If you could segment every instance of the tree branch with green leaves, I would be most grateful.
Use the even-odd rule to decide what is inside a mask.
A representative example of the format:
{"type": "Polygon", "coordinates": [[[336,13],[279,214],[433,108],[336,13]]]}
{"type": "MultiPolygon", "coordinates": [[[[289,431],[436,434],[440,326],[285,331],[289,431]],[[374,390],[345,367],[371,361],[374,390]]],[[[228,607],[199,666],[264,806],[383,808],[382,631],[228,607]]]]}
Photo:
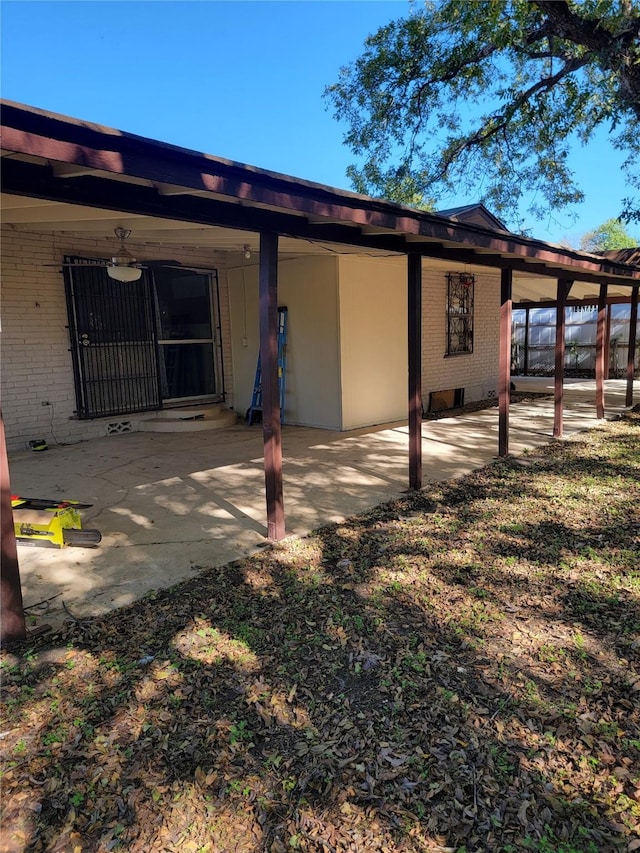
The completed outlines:
{"type": "MultiPolygon", "coordinates": [[[[640,189],[638,121],[640,117],[640,4],[634,0],[552,0],[483,0],[436,0],[408,16],[389,23],[367,39],[362,56],[340,71],[339,80],[324,91],[337,119],[346,123],[345,142],[359,159],[347,172],[356,190],[402,202],[431,207],[460,192],[483,202],[517,228],[524,208],[538,218],[584,199],[571,168],[571,151],[577,145],[587,145],[601,127],[608,132],[612,147],[626,153],[626,178],[632,193],[640,189]]],[[[628,220],[640,218],[638,199],[620,200],[628,220]]]]}

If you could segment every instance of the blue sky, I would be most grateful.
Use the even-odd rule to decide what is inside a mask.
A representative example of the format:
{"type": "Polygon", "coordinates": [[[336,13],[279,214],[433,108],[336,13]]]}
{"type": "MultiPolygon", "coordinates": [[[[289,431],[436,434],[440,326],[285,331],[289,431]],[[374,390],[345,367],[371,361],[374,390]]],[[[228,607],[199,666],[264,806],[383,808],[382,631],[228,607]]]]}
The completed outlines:
{"type": "MultiPolygon", "coordinates": [[[[325,86],[335,81],[340,67],[359,56],[365,36],[392,19],[405,15],[411,6],[404,0],[279,0],[139,0],[74,0],[65,3],[54,0],[2,0],[0,7],[2,38],[1,97],[250,164],[349,190],[345,170],[354,157],[342,143],[344,129],[333,118],[321,96],[325,86]]],[[[581,234],[618,214],[625,191],[620,159],[604,136],[586,148],[576,148],[573,166],[587,198],[576,210],[577,222],[566,211],[542,221],[526,222],[534,235],[551,242],[576,241],[581,234]]],[[[442,208],[474,201],[468,198],[445,199],[442,208]]]]}

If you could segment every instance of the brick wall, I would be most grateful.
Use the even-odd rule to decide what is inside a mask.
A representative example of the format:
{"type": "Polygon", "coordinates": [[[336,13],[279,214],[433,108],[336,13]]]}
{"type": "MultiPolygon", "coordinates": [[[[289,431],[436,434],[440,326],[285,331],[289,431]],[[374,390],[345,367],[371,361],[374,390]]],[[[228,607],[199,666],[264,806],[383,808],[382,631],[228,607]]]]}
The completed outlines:
{"type": "MultiPolygon", "coordinates": [[[[430,392],[463,387],[465,391],[465,402],[471,402],[496,395],[498,386],[500,279],[498,272],[476,273],[474,306],[474,353],[446,357],[447,345],[447,281],[445,272],[430,270],[428,260],[423,266],[423,406],[427,409],[430,392]]],[[[462,271],[451,267],[450,272],[462,271]]]]}
{"type": "MultiPolygon", "coordinates": [[[[102,237],[94,239],[16,231],[8,227],[2,227],[2,264],[0,290],[2,330],[0,336],[0,381],[1,403],[9,450],[25,449],[29,439],[43,439],[49,443],[70,443],[105,434],[105,419],[79,421],[73,416],[76,404],[68,332],[64,282],[58,265],[65,254],[92,257],[111,257],[115,239],[102,237]]],[[[226,405],[232,406],[232,361],[228,290],[223,256],[205,250],[143,245],[128,240],[127,247],[135,257],[154,259],[170,256],[186,265],[218,269],[220,286],[220,312],[226,405]]]]}

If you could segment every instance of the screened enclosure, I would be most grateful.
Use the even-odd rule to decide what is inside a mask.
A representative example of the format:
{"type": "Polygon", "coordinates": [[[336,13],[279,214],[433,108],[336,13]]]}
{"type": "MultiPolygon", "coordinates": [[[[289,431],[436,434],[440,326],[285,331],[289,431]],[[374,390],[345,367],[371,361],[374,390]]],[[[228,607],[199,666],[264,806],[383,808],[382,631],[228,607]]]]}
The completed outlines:
{"type": "MultiPolygon", "coordinates": [[[[512,373],[516,375],[532,375],[551,376],[554,372],[556,317],[556,307],[533,308],[514,308],[512,315],[512,373]]],[[[566,330],[564,371],[567,376],[590,378],[595,377],[597,321],[598,311],[597,305],[572,305],[565,309],[566,330]]],[[[609,331],[609,378],[621,378],[626,370],[630,323],[630,304],[619,303],[607,305],[607,327],[609,331]]],[[[638,368],[640,342],[635,354],[635,367],[638,368]]]]}

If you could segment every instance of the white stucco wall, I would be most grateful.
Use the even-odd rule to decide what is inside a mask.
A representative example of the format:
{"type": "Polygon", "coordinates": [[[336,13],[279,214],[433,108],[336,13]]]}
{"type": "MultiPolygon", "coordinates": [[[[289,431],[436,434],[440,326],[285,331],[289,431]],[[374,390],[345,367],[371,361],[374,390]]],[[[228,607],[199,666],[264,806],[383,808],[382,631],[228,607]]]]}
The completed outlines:
{"type": "MultiPolygon", "coordinates": [[[[95,239],[18,231],[5,226],[1,233],[2,271],[0,289],[2,330],[0,334],[0,386],[2,411],[9,450],[25,449],[29,439],[43,439],[48,443],[70,443],[105,435],[105,421],[114,419],[78,420],[74,413],[76,404],[63,276],[60,271],[60,263],[64,255],[75,254],[88,257],[107,257],[113,254],[113,237],[95,239]]],[[[170,256],[186,265],[218,269],[219,277],[223,359],[225,379],[226,403],[232,406],[232,358],[229,327],[230,323],[224,257],[209,252],[188,250],[173,247],[170,256]]],[[[149,259],[167,257],[167,248],[141,245],[129,240],[128,247],[134,256],[149,259]]]]}
{"type": "MultiPolygon", "coordinates": [[[[403,257],[378,258],[343,254],[334,258],[304,258],[279,262],[279,304],[289,307],[289,331],[286,386],[285,422],[345,430],[406,419],[407,415],[407,262],[403,257]]],[[[430,392],[463,387],[467,403],[497,394],[499,330],[499,274],[492,271],[476,273],[473,354],[446,356],[446,272],[460,271],[424,261],[423,266],[423,402],[426,410],[430,392]]],[[[243,268],[228,269],[232,325],[234,392],[242,416],[250,404],[259,345],[257,264],[254,260],[243,268]]]]}
{"type": "Polygon", "coordinates": [[[340,313],[341,378],[342,408],[343,412],[342,429],[349,429],[401,420],[407,417],[407,307],[406,260],[399,258],[377,258],[349,255],[340,256],[340,278],[339,291],[340,313]]]}
{"type": "MultiPolygon", "coordinates": [[[[343,430],[404,419],[407,415],[408,380],[407,353],[407,263],[405,258],[374,258],[358,256],[342,256],[340,260],[340,323],[343,430]]],[[[470,354],[446,356],[447,304],[447,272],[463,271],[425,260],[423,266],[422,392],[424,409],[428,406],[430,392],[463,387],[465,403],[488,398],[497,394],[498,381],[500,273],[490,271],[476,273],[474,309],[474,351],[470,354]]]]}
{"type": "MultiPolygon", "coordinates": [[[[335,429],[340,429],[341,409],[339,373],[337,274],[337,260],[333,257],[303,257],[290,260],[281,260],[278,265],[278,305],[288,307],[288,323],[284,423],[335,429]]],[[[244,415],[251,402],[259,345],[258,288],[258,272],[257,257],[242,266],[228,269],[234,372],[234,390],[238,413],[244,415]]]]}

